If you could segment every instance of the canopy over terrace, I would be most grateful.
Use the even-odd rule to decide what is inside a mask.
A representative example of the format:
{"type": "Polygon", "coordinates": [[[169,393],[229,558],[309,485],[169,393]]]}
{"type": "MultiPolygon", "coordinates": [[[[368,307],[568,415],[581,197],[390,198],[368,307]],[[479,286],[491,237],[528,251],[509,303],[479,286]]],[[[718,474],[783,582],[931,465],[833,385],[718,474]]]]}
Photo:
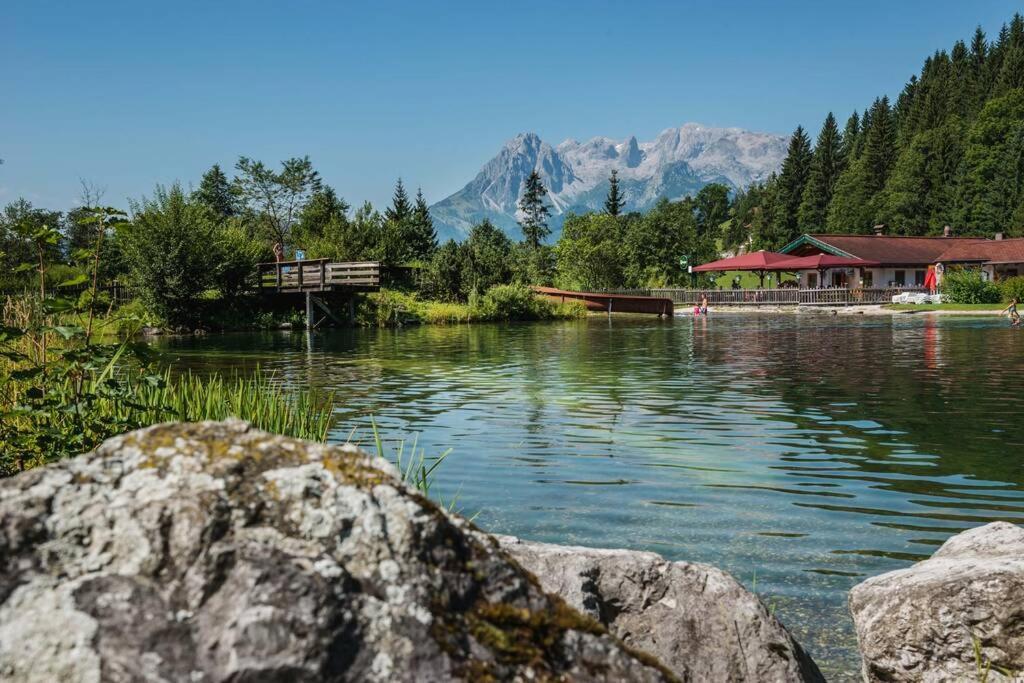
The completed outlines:
{"type": "Polygon", "coordinates": [[[711,262],[693,268],[693,272],[751,271],[758,273],[763,288],[765,272],[788,270],[776,267],[779,262],[794,260],[791,255],[761,250],[711,262]]]}
{"type": "Polygon", "coordinates": [[[880,266],[879,262],[853,257],[838,256],[826,253],[820,253],[807,256],[791,258],[775,264],[775,267],[785,270],[798,271],[812,270],[818,273],[817,285],[820,287],[824,286],[824,271],[832,269],[866,268],[880,266]]]}

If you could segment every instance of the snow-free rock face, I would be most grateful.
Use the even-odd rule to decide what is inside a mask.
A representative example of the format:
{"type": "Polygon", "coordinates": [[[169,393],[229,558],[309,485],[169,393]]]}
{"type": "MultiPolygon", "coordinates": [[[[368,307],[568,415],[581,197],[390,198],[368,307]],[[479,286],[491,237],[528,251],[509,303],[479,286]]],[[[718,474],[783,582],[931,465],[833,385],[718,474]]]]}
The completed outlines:
{"type": "Polygon", "coordinates": [[[634,136],[622,141],[600,136],[585,142],[568,140],[553,148],[533,133],[520,134],[508,142],[464,188],[430,207],[440,237],[462,239],[474,225],[487,218],[517,239],[519,235],[516,218],[525,179],[534,170],[538,170],[549,193],[547,201],[552,213],[550,224],[557,231],[565,213],[602,209],[611,170],[617,169],[627,211],[646,210],[663,197],[673,200],[691,195],[710,182],[720,182],[738,189],[764,179],[779,168],[786,152],[787,137],[734,128],[715,128],[692,123],[663,131],[654,141],[638,142],[634,136]]]}
{"type": "Polygon", "coordinates": [[[181,681],[264,681],[549,680],[664,681],[673,677],[650,657],[633,652],[597,623],[543,592],[534,578],[500,552],[494,540],[399,484],[392,466],[347,447],[328,447],[262,433],[236,422],[161,425],[113,438],[91,453],[0,482],[0,679],[6,682],[181,681]]]}
{"type": "Polygon", "coordinates": [[[526,569],[536,575],[544,589],[563,598],[570,605],[604,625],[627,644],[655,656],[683,681],[744,681],[757,682],[824,681],[816,665],[758,599],[726,573],[708,565],[668,561],[654,553],[623,550],[607,550],[527,542],[511,537],[497,537],[502,547],[526,569]]]}
{"type": "Polygon", "coordinates": [[[1024,680],[1024,528],[998,521],[960,533],[946,541],[932,557],[909,568],[873,577],[854,587],[849,598],[864,664],[864,680],[875,682],[920,681],[932,682],[981,680],[987,669],[987,681],[1024,680]]]}

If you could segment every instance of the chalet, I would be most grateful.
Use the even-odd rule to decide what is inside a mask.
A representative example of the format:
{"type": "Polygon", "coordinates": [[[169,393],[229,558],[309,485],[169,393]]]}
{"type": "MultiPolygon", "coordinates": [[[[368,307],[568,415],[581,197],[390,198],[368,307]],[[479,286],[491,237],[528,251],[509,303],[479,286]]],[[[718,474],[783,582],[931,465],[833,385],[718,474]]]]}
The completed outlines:
{"type": "Polygon", "coordinates": [[[928,280],[928,270],[935,269],[940,275],[944,268],[952,266],[978,267],[992,281],[1024,273],[1024,239],[1003,239],[1000,233],[994,239],[971,237],[952,237],[948,228],[945,235],[932,237],[890,236],[877,231],[873,234],[805,234],[781,249],[782,253],[797,257],[824,254],[870,262],[871,267],[831,268],[827,271],[807,270],[799,272],[801,290],[825,287],[860,288],[925,287],[928,280]]]}

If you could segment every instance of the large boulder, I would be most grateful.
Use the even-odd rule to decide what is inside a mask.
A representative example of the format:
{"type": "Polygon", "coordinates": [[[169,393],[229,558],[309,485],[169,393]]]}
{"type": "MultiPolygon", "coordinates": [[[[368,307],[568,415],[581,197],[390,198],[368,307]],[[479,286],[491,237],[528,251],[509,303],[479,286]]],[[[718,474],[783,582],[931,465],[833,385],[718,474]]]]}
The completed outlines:
{"type": "Polygon", "coordinates": [[[853,588],[849,598],[864,665],[864,679],[870,681],[953,681],[982,680],[987,673],[987,681],[1024,680],[1024,529],[1006,522],[996,522],[960,533],[947,540],[930,558],[906,569],[890,572],[867,580],[853,588]]]}
{"type": "Polygon", "coordinates": [[[500,551],[493,540],[398,483],[392,466],[349,447],[327,447],[259,432],[240,422],[160,425],[112,439],[91,453],[0,482],[0,681],[311,681],[502,680],[665,681],[674,677],[652,658],[632,651],[598,624],[542,591],[536,580],[500,551]]]}
{"type": "Polygon", "coordinates": [[[573,607],[596,620],[629,645],[653,655],[684,681],[744,681],[757,682],[824,681],[816,665],[759,599],[728,574],[709,565],[668,561],[655,553],[624,550],[607,550],[527,542],[511,537],[497,537],[502,547],[525,568],[536,575],[544,589],[561,597],[573,607]]]}

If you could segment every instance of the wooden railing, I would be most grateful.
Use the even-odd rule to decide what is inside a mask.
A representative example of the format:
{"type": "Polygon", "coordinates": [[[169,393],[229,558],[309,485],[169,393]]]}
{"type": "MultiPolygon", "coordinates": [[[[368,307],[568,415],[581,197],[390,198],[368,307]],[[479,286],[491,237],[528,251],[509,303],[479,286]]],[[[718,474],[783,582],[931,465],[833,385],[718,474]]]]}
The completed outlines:
{"type": "Polygon", "coordinates": [[[886,288],[831,288],[809,289],[785,288],[763,289],[730,289],[726,290],[712,289],[659,288],[626,290],[609,290],[608,293],[626,293],[641,296],[668,297],[677,305],[693,305],[706,296],[710,305],[849,305],[890,303],[893,296],[904,292],[925,293],[929,290],[922,287],[890,287],[886,288]]]}
{"type": "Polygon", "coordinates": [[[336,289],[378,289],[380,285],[380,262],[332,262],[327,259],[314,259],[299,261],[286,261],[258,264],[258,285],[261,290],[273,289],[277,291],[322,291],[336,289]]]}

